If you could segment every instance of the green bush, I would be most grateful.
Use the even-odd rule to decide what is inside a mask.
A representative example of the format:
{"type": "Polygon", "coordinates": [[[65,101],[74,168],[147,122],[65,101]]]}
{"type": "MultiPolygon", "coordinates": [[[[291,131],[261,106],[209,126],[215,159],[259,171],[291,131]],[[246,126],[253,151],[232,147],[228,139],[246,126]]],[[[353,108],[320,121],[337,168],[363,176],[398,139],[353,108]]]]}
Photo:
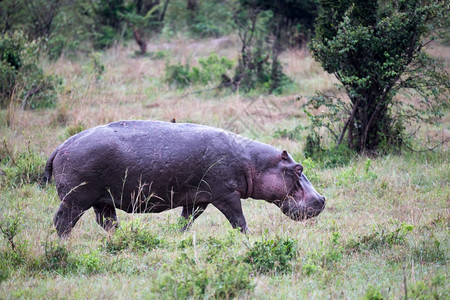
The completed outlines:
{"type": "Polygon", "coordinates": [[[154,290],[165,295],[170,298],[177,299],[184,299],[191,297],[195,299],[198,298],[206,293],[206,289],[209,283],[210,279],[205,268],[200,268],[196,266],[195,261],[185,255],[176,260],[173,264],[167,267],[168,272],[160,276],[155,286],[154,290]]]}
{"type": "Polygon", "coordinates": [[[122,223],[120,227],[110,236],[104,238],[102,248],[108,252],[113,253],[113,254],[128,249],[135,252],[141,252],[150,251],[162,245],[163,241],[158,237],[153,234],[138,218],[130,222],[126,222],[122,223]]]}
{"type": "Polygon", "coordinates": [[[30,262],[33,268],[38,271],[42,270],[55,271],[61,274],[77,273],[86,274],[98,273],[101,269],[101,259],[98,251],[83,253],[76,255],[67,248],[67,246],[59,241],[46,241],[44,244],[44,255],[38,258],[38,262],[34,265],[30,262]]]}
{"type": "Polygon", "coordinates": [[[233,66],[233,62],[229,59],[225,57],[219,57],[217,54],[213,53],[206,59],[199,59],[199,67],[193,67],[190,75],[194,83],[206,84],[214,82],[220,82],[222,75],[227,73],[227,71],[231,70],[233,66]]]}
{"type": "Polygon", "coordinates": [[[205,266],[200,266],[193,258],[189,257],[185,252],[180,257],[176,259],[174,263],[169,266],[165,266],[166,271],[158,277],[157,282],[152,291],[162,294],[167,298],[181,299],[190,298],[196,299],[203,298],[217,298],[226,299],[238,297],[241,291],[250,291],[254,289],[250,276],[250,268],[247,264],[231,259],[227,259],[205,266]]]}
{"type": "Polygon", "coordinates": [[[394,245],[402,245],[405,243],[405,239],[409,232],[413,231],[413,226],[408,224],[403,223],[393,231],[387,231],[383,229],[379,230],[376,230],[370,234],[361,236],[355,239],[351,239],[345,246],[346,250],[352,252],[364,250],[377,250],[381,248],[390,247],[394,245]]]}
{"type": "Polygon", "coordinates": [[[422,241],[420,245],[414,248],[413,252],[413,256],[415,260],[421,263],[426,262],[437,262],[445,264],[447,261],[447,251],[445,250],[445,246],[442,246],[440,241],[433,236],[431,236],[427,239],[422,241]]]}
{"type": "Polygon", "coordinates": [[[300,141],[302,138],[302,131],[306,130],[305,129],[302,125],[296,127],[291,130],[286,129],[278,129],[274,132],[273,136],[276,138],[283,138],[295,141],[300,141]]]}
{"type": "Polygon", "coordinates": [[[34,150],[29,148],[28,150],[17,155],[9,154],[9,156],[3,159],[0,164],[0,171],[3,171],[4,175],[0,177],[0,185],[7,185],[14,186],[39,182],[44,171],[45,160],[39,153],[34,150]]]}
{"type": "Polygon", "coordinates": [[[189,69],[190,69],[189,65],[186,65],[176,64],[174,65],[166,65],[166,72],[165,81],[171,85],[173,85],[179,88],[183,88],[189,86],[191,82],[190,73],[189,69]]]}
{"type": "Polygon", "coordinates": [[[69,251],[66,246],[55,241],[49,242],[46,241],[44,244],[44,255],[42,259],[41,267],[48,270],[60,270],[62,269],[66,271],[70,269],[74,264],[70,255],[69,251]]]}
{"type": "Polygon", "coordinates": [[[225,57],[220,57],[213,53],[206,59],[199,59],[199,66],[197,67],[190,68],[189,64],[185,65],[180,64],[170,65],[166,65],[166,82],[179,88],[183,88],[188,86],[191,84],[198,84],[205,85],[213,83],[214,84],[218,84],[221,82],[222,76],[232,69],[233,65],[233,62],[225,57]]]}
{"type": "Polygon", "coordinates": [[[305,275],[309,276],[317,272],[324,270],[327,268],[334,266],[336,262],[340,261],[343,257],[343,248],[340,242],[340,232],[333,232],[331,238],[330,244],[326,246],[322,246],[321,248],[308,252],[306,256],[301,259],[303,260],[302,267],[302,271],[305,275]]]}
{"type": "Polygon", "coordinates": [[[319,175],[315,172],[316,165],[314,161],[310,158],[308,158],[302,161],[303,168],[304,166],[303,172],[308,178],[311,183],[316,184],[320,181],[320,179],[319,175]]]}
{"type": "Polygon", "coordinates": [[[90,274],[99,272],[101,269],[101,260],[100,255],[98,251],[91,251],[93,252],[83,253],[79,255],[79,256],[75,258],[75,267],[77,271],[77,272],[85,274],[90,274]]]}
{"type": "Polygon", "coordinates": [[[286,273],[291,270],[291,266],[290,261],[294,258],[296,249],[296,242],[290,238],[284,239],[278,238],[273,240],[263,240],[255,243],[247,252],[244,257],[244,261],[250,264],[258,273],[286,273]]]}
{"type": "Polygon", "coordinates": [[[381,300],[385,299],[379,289],[371,285],[366,289],[366,291],[364,295],[363,300],[381,300]]]}
{"type": "Polygon", "coordinates": [[[151,59],[156,60],[160,60],[164,59],[168,57],[170,53],[168,50],[159,50],[155,52],[149,52],[148,55],[151,59]]]}
{"type": "Polygon", "coordinates": [[[356,155],[355,151],[350,149],[346,144],[340,144],[337,148],[333,147],[327,148],[322,148],[321,143],[321,139],[320,135],[313,131],[307,135],[304,150],[304,154],[306,158],[312,158],[316,162],[322,167],[327,168],[331,168],[348,165],[356,155]]]}
{"type": "Polygon", "coordinates": [[[415,283],[415,284],[411,286],[408,295],[408,299],[448,299],[449,295],[448,285],[446,283],[446,275],[440,274],[433,277],[429,282],[419,281],[415,283]]]}
{"type": "Polygon", "coordinates": [[[95,82],[99,82],[102,78],[102,76],[105,70],[105,66],[104,65],[101,61],[101,56],[102,56],[101,52],[91,52],[89,56],[89,60],[87,64],[83,66],[84,71],[90,76],[92,77],[92,78],[95,82]]]}
{"type": "Polygon", "coordinates": [[[10,274],[9,266],[7,261],[2,257],[0,255],[0,283],[3,281],[7,280],[10,274]]]}
{"type": "Polygon", "coordinates": [[[19,214],[15,214],[17,215],[0,216],[0,236],[4,238],[7,242],[9,247],[10,248],[0,252],[0,260],[6,268],[5,273],[4,271],[2,276],[0,272],[0,277],[4,276],[5,280],[9,273],[9,268],[17,266],[21,264],[25,261],[25,256],[26,248],[24,241],[17,241],[17,236],[21,231],[23,227],[22,222],[22,216],[19,214]]]}
{"type": "Polygon", "coordinates": [[[76,124],[78,125],[73,125],[68,127],[66,130],[66,135],[65,133],[66,138],[68,138],[81,132],[84,130],[84,126],[81,124],[76,124]]]}
{"type": "Polygon", "coordinates": [[[54,107],[57,95],[56,88],[63,82],[58,77],[45,74],[41,67],[39,67],[39,56],[40,50],[37,42],[28,42],[25,36],[21,32],[17,32],[11,35],[5,34],[0,37],[0,108],[4,108],[8,106],[12,100],[17,101],[21,108],[30,109],[54,107]]]}
{"type": "Polygon", "coordinates": [[[233,15],[232,6],[225,2],[220,0],[204,1],[197,1],[171,0],[168,8],[165,20],[165,31],[172,34],[187,31],[187,34],[195,38],[217,37],[231,33],[233,29],[232,19],[233,15]],[[193,6],[189,6],[189,2],[194,4],[193,6]]]}

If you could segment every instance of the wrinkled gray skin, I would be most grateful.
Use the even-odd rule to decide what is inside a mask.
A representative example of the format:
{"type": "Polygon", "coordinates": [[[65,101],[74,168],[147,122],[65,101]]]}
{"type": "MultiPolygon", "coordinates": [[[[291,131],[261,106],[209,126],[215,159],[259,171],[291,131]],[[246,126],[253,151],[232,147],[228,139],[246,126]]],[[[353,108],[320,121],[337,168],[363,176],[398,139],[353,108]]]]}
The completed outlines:
{"type": "Polygon", "coordinates": [[[303,167],[295,162],[286,151],[281,151],[269,145],[250,140],[223,130],[200,125],[151,121],[121,121],[83,131],[67,140],[52,153],[46,164],[44,180],[49,182],[53,173],[61,203],[53,220],[59,236],[66,236],[86,210],[93,207],[96,215],[96,220],[106,231],[117,226],[116,208],[129,212],[154,213],[183,206],[182,216],[189,221],[185,228],[211,204],[224,214],[234,228],[239,227],[246,233],[247,225],[241,208],[241,198],[263,199],[278,206],[284,214],[295,220],[301,220],[316,216],[324,209],[325,198],[319,195],[302,172],[303,167]]]}

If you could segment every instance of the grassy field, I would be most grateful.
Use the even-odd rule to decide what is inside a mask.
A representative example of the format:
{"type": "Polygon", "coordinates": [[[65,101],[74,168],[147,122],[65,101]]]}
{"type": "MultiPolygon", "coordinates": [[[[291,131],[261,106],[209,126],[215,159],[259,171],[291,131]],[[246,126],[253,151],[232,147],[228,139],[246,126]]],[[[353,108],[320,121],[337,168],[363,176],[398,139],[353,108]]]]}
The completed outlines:
{"type": "MultiPolygon", "coordinates": [[[[67,59],[43,63],[45,70],[63,77],[65,87],[59,91],[57,108],[35,111],[25,111],[13,106],[0,112],[0,160],[0,299],[29,298],[154,298],[169,299],[173,298],[344,299],[446,299],[450,298],[448,277],[450,176],[448,145],[443,145],[432,152],[408,153],[378,157],[355,157],[348,165],[327,169],[303,156],[303,144],[307,131],[292,129],[308,125],[308,121],[301,108],[306,96],[318,91],[336,92],[333,77],[323,72],[306,50],[288,50],[282,56],[284,71],[295,81],[289,91],[281,96],[250,94],[220,90],[191,93],[208,87],[196,86],[180,90],[170,86],[164,81],[166,64],[185,63],[195,64],[213,51],[236,62],[239,44],[234,37],[201,41],[175,40],[149,45],[150,57],[136,57],[132,46],[121,46],[73,62],[67,59]],[[289,151],[297,161],[304,164],[306,173],[317,190],[327,198],[327,205],[321,216],[305,222],[291,221],[276,207],[265,202],[251,199],[242,202],[250,232],[247,236],[232,230],[226,218],[213,207],[209,207],[188,232],[182,233],[178,221],[180,210],[144,215],[119,213],[120,229],[110,235],[96,224],[93,210],[88,211],[77,224],[69,239],[58,240],[51,220],[60,202],[53,184],[43,187],[36,182],[44,162],[53,149],[71,135],[83,129],[122,119],[152,119],[168,121],[173,118],[180,122],[194,122],[223,128],[289,151]],[[289,140],[283,133],[292,133],[289,140]]],[[[424,132],[434,132],[445,137],[449,135],[450,120],[447,114],[443,127],[422,127],[424,132]]],[[[437,55],[448,53],[448,49],[436,48],[437,55]]]]}

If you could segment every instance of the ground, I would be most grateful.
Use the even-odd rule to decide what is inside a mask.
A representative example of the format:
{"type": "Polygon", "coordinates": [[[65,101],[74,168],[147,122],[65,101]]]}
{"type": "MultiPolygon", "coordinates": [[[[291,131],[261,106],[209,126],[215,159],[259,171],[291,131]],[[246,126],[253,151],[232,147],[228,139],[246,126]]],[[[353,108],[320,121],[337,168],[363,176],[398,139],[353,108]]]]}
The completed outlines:
{"type": "MultiPolygon", "coordinates": [[[[334,76],[324,73],[306,49],[287,50],[282,56],[284,71],[296,84],[281,96],[240,93],[222,90],[193,93],[209,87],[195,86],[180,90],[165,83],[165,68],[168,63],[196,63],[199,58],[208,56],[212,51],[236,61],[239,47],[236,37],[200,41],[176,40],[149,45],[148,51],[161,55],[162,59],[135,56],[133,46],[119,45],[94,57],[105,67],[104,73],[96,70],[92,56],[72,61],[64,57],[55,62],[43,61],[44,69],[63,77],[65,87],[59,90],[57,107],[35,111],[26,111],[13,107],[0,111],[0,135],[3,142],[0,159],[13,155],[19,165],[22,160],[43,161],[59,143],[80,130],[122,119],[149,119],[199,123],[226,129],[289,151],[297,161],[304,164],[305,172],[314,186],[327,200],[326,208],[317,218],[304,222],[291,221],[276,206],[253,199],[243,200],[243,209],[251,232],[246,235],[233,231],[224,216],[211,206],[186,233],[181,232],[178,222],[179,210],[147,215],[118,213],[121,227],[115,234],[107,233],[96,224],[93,210],[88,211],[76,226],[70,238],[61,241],[57,237],[51,220],[59,202],[54,185],[42,186],[27,177],[8,177],[14,168],[10,163],[0,165],[0,222],[2,229],[0,240],[0,298],[220,298],[276,299],[323,298],[343,299],[368,298],[412,298],[449,297],[448,269],[450,176],[448,145],[444,145],[431,152],[408,152],[377,157],[355,156],[348,165],[326,168],[305,158],[302,151],[307,130],[292,131],[308,125],[308,120],[302,110],[302,104],[316,91],[336,93],[334,76]],[[6,238],[10,232],[18,233],[11,239],[6,238]],[[283,133],[294,132],[288,140],[283,133]]],[[[448,113],[443,125],[423,127],[423,131],[438,133],[444,138],[450,133],[448,113]]],[[[439,55],[447,52],[438,47],[434,51],[439,55]]]]}

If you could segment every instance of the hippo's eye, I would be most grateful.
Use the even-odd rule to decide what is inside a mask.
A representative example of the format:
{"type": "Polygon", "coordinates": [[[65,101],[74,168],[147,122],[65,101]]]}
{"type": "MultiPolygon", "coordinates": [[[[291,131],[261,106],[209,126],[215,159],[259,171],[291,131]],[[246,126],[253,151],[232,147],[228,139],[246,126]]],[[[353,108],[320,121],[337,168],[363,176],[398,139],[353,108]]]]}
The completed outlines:
{"type": "Polygon", "coordinates": [[[300,176],[303,171],[303,166],[299,164],[297,164],[294,168],[295,173],[300,176]]]}

